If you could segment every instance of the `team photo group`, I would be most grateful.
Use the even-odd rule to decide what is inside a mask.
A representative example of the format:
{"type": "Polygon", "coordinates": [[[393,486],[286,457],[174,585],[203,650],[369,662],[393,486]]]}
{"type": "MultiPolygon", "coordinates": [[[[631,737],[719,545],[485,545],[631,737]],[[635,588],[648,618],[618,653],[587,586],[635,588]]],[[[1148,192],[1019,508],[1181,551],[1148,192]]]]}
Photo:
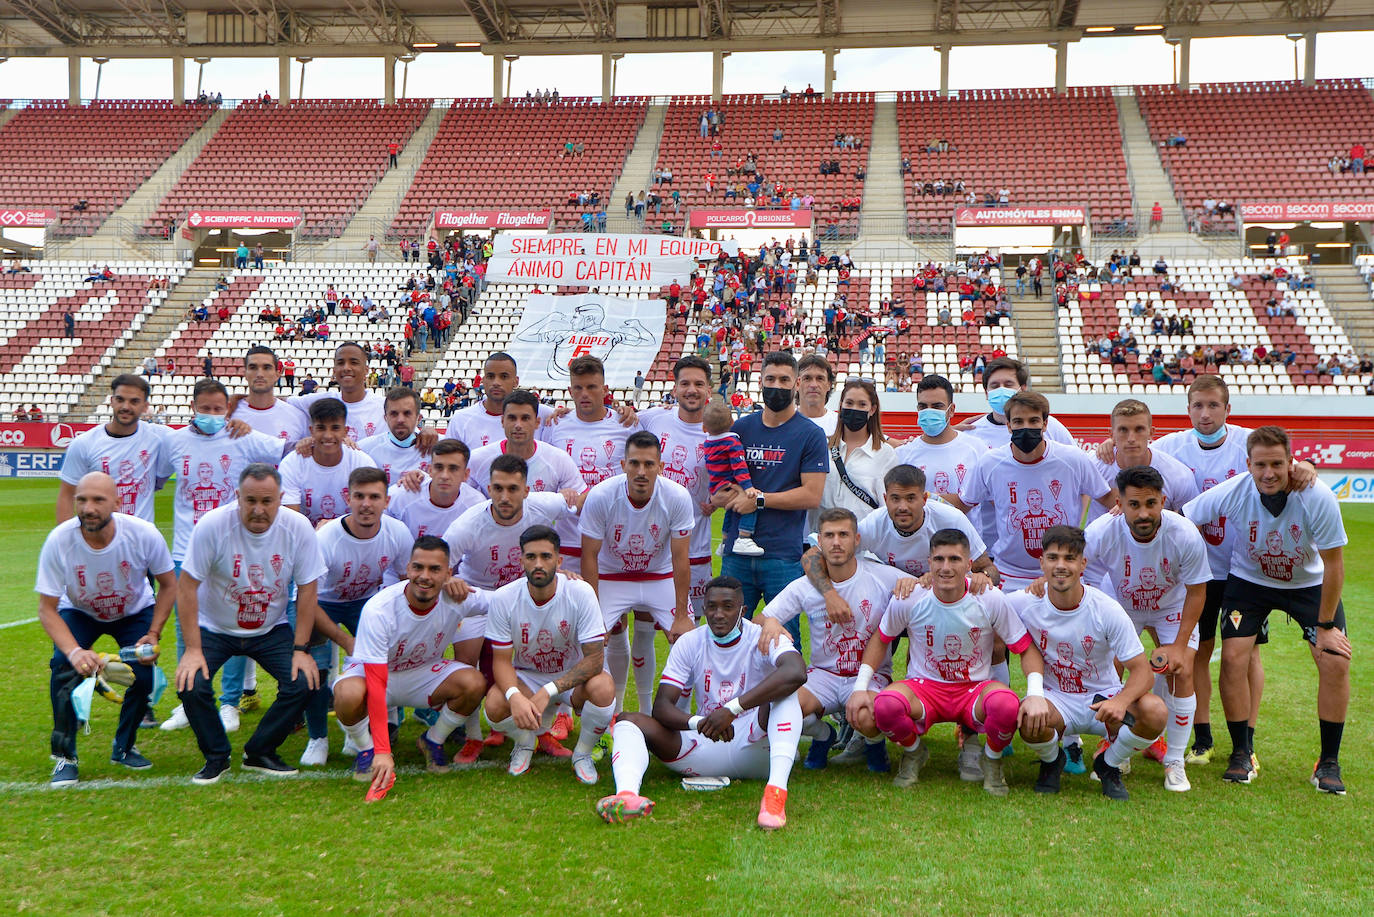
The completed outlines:
{"type": "Polygon", "coordinates": [[[141,375],[118,375],[110,385],[111,420],[78,436],[67,449],[52,528],[37,560],[38,619],[51,640],[52,786],[78,785],[83,690],[123,691],[110,760],[138,772],[155,766],[136,747],[140,729],[189,730],[205,762],[189,781],[214,785],[234,768],[285,778],[344,759],[375,802],[420,765],[436,775],[500,762],[514,779],[534,768],[569,767],[596,815],[614,824],[652,813],[641,784],[651,768],[667,768],[689,789],[715,790],[741,778],[762,786],[756,823],[767,830],[785,826],[789,777],[799,755],[805,768],[885,774],[899,787],[952,779],[980,783],[987,794],[1058,793],[1065,773],[1096,781],[1107,798],[1126,801],[1131,780],[1150,780],[1183,794],[1199,779],[1249,784],[1258,776],[1264,643],[1305,639],[1316,667],[1317,746],[1311,772],[1273,775],[1344,795],[1339,759],[1352,653],[1341,599],[1347,538],[1336,497],[1277,426],[1236,426],[1225,381],[1200,374],[1181,396],[1192,427],[1156,438],[1147,404],[1126,397],[1097,425],[1111,434],[1088,450],[1078,445],[1016,359],[992,359],[980,377],[990,411],[956,423],[955,383],[930,373],[914,384],[920,433],[907,439],[884,433],[878,385],[837,376],[824,356],[768,352],[757,362],[762,402],[751,412],[732,411],[717,393],[708,361],[690,354],[673,364],[671,394],[654,407],[613,400],[602,360],[580,355],[568,362],[568,404],[556,408],[521,386],[516,359],[501,351],[485,357],[477,403],[452,414],[443,433],[425,424],[420,396],[409,387],[369,391],[367,350],[340,343],[328,391],[279,398],[277,354],[255,345],[242,356],[243,395],[208,377],[194,385],[191,423],[178,430],[144,420],[150,386],[141,375]],[[931,743],[957,746],[957,773],[927,767],[931,743]],[[172,490],[171,545],[157,526],[155,493],[172,490]],[[1009,779],[1003,764],[1015,738],[1033,765],[1009,779]],[[241,712],[262,707],[256,727],[234,755],[241,712]],[[283,759],[282,745],[298,729],[307,735],[300,761],[283,759]],[[420,719],[413,747],[398,748],[398,725],[420,719]],[[259,700],[259,673],[276,684],[259,700]]]}

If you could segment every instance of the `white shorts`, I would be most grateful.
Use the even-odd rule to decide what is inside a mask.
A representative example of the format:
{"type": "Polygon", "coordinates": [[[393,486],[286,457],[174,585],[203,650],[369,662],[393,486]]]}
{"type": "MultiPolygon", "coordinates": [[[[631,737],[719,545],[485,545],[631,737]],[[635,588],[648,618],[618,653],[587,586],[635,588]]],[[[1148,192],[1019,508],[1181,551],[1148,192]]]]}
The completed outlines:
{"type": "Polygon", "coordinates": [[[722,777],[766,780],[770,769],[768,735],[758,724],[756,712],[751,711],[734,722],[735,736],[730,742],[718,742],[705,738],[695,731],[687,730],[680,732],[681,752],[676,759],[663,762],[668,768],[685,776],[722,777]]]}
{"type": "MultiPolygon", "coordinates": [[[[540,688],[557,680],[563,673],[548,675],[535,671],[523,669],[515,669],[518,679],[536,693],[540,688]]],[[[550,709],[561,704],[570,704],[573,688],[551,695],[550,709]]]]}
{"type": "MultiPolygon", "coordinates": [[[[1172,614],[1158,611],[1137,611],[1128,609],[1127,612],[1133,623],[1138,634],[1144,632],[1147,627],[1153,627],[1160,645],[1173,643],[1179,632],[1182,616],[1181,611],[1172,614]]],[[[1199,645],[1199,632],[1196,625],[1187,640],[1187,647],[1196,650],[1199,645]]]]}
{"type": "MultiPolygon", "coordinates": [[[[823,714],[832,714],[844,710],[847,701],[853,690],[856,676],[846,676],[821,668],[812,667],[807,669],[807,681],[803,686],[818,702],[822,707],[823,714]]],[[[876,692],[885,689],[891,682],[890,676],[882,672],[873,674],[870,688],[876,692]]]]}
{"type": "Polygon", "coordinates": [[[453,642],[457,644],[484,637],[487,623],[487,614],[482,614],[464,618],[461,622],[453,642]]]}
{"type": "MultiPolygon", "coordinates": [[[[431,706],[430,699],[442,683],[455,672],[473,667],[446,657],[431,664],[404,671],[388,671],[386,706],[423,708],[431,706]]],[[[349,661],[335,682],[350,678],[363,678],[365,673],[363,663],[349,661]]]]}
{"type": "Polygon", "coordinates": [[[693,618],[699,620],[704,613],[704,604],[705,584],[713,577],[711,560],[708,556],[699,562],[695,559],[691,562],[690,567],[691,578],[689,595],[693,618]]]}
{"type": "Polygon", "coordinates": [[[646,612],[652,615],[655,625],[665,631],[669,631],[672,627],[675,602],[675,591],[673,578],[633,581],[600,579],[598,589],[605,625],[608,631],[628,612],[646,612]]]}
{"type": "MultiPolygon", "coordinates": [[[[1054,690],[1047,687],[1045,691],[1046,698],[1059,712],[1065,723],[1063,735],[1070,735],[1090,733],[1105,737],[1107,733],[1106,725],[1096,719],[1096,711],[1091,709],[1092,699],[1095,695],[1086,693],[1066,693],[1054,690]]],[[[1114,696],[1115,690],[1106,695],[1114,696]]]]}

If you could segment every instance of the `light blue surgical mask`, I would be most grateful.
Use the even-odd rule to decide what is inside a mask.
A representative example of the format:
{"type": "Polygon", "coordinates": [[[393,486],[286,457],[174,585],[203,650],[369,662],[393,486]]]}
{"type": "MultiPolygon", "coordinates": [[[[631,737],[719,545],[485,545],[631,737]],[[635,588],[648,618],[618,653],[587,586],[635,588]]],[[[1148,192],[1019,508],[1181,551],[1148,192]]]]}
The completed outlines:
{"type": "Polygon", "coordinates": [[[938,437],[948,428],[948,416],[946,410],[933,408],[927,408],[918,410],[918,424],[925,435],[932,437],[938,437]]]}
{"type": "Polygon", "coordinates": [[[398,438],[392,433],[388,432],[388,437],[393,444],[400,448],[409,448],[414,444],[417,438],[418,433],[413,430],[409,437],[403,440],[398,438]]]}
{"type": "Polygon", "coordinates": [[[718,636],[708,628],[710,634],[712,639],[717,645],[724,646],[728,645],[739,639],[742,634],[742,626],[743,614],[742,609],[733,629],[726,636],[718,636]]]}
{"type": "Polygon", "coordinates": [[[1000,415],[1005,413],[1004,409],[1008,401],[1015,395],[1017,390],[1009,387],[1002,387],[988,391],[987,398],[990,407],[993,413],[1000,415]]]}
{"type": "Polygon", "coordinates": [[[1227,428],[1223,423],[1217,430],[1210,434],[1204,434],[1194,428],[1195,435],[1201,444],[1209,446],[1218,444],[1227,436],[1227,428]]]}
{"type": "Polygon", "coordinates": [[[203,434],[213,435],[224,429],[228,419],[226,415],[195,413],[193,423],[203,434]]]}

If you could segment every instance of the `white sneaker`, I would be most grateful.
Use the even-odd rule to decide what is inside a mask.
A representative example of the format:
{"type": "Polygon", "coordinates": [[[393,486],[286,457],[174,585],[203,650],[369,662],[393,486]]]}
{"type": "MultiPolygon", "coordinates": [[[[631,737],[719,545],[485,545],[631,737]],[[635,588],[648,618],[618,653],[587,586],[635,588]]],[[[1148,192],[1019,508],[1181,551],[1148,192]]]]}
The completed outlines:
{"type": "Polygon", "coordinates": [[[300,760],[301,766],[321,766],[326,765],[329,748],[329,741],[327,737],[310,738],[300,760]]]}
{"type": "Polygon", "coordinates": [[[226,704],[220,707],[219,714],[222,723],[226,733],[232,733],[237,731],[240,727],[240,712],[238,707],[226,704]]]}
{"type": "Polygon", "coordinates": [[[572,766],[576,777],[582,784],[593,785],[597,783],[599,776],[590,754],[574,755],[572,759],[572,766]]]}
{"type": "Polygon", "coordinates": [[[733,543],[732,553],[741,556],[748,556],[755,557],[764,556],[765,552],[763,548],[756,543],[751,537],[743,536],[738,536],[733,543]]]}
{"type": "Polygon", "coordinates": [[[508,773],[513,776],[522,775],[528,771],[535,749],[534,745],[524,746],[517,744],[513,749],[510,756],[508,767],[508,773]]]}
{"type": "Polygon", "coordinates": [[[1191,785],[1187,777],[1185,764],[1181,762],[1169,762],[1164,765],[1164,785],[1166,790],[1177,792],[1186,792],[1191,789],[1191,785]]]}
{"type": "Polygon", "coordinates": [[[341,752],[344,756],[356,757],[360,750],[349,735],[346,732],[341,752]]]}
{"type": "Polygon", "coordinates": [[[178,705],[167,718],[160,724],[159,729],[163,731],[173,731],[189,727],[189,720],[182,705],[178,705]]]}

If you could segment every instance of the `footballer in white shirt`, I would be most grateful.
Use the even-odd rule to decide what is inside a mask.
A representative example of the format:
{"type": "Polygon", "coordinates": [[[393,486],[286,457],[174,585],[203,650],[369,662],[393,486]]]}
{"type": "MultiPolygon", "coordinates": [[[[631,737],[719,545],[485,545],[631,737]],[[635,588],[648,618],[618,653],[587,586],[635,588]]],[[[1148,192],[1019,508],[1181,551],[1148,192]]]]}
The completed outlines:
{"type": "Polygon", "coordinates": [[[265,346],[255,345],[247,350],[244,359],[244,380],[248,388],[248,394],[241,398],[231,398],[229,417],[244,421],[255,431],[271,436],[280,442],[283,455],[309,435],[309,422],[305,410],[275,395],[280,375],[277,368],[278,359],[275,351],[265,346]]]}
{"type": "Polygon", "coordinates": [[[937,531],[947,528],[957,528],[968,537],[973,558],[971,571],[986,574],[994,586],[999,584],[1000,576],[976,527],[962,512],[938,500],[929,500],[928,476],[915,466],[903,464],[890,469],[884,477],[884,505],[860,518],[858,531],[862,541],[862,550],[870,553],[881,562],[900,569],[909,576],[920,577],[928,571],[929,537],[937,531]]]}
{"type": "MultiPolygon", "coordinates": [[[[809,770],[827,767],[829,750],[839,736],[836,729],[822,717],[843,712],[854,685],[863,652],[887,607],[899,580],[908,578],[908,591],[917,582],[895,567],[858,557],[862,544],[856,517],[848,508],[832,507],[820,512],[818,541],[824,564],[803,562],[808,574],[793,581],[764,607],[758,620],[762,630],[760,651],[767,651],[773,642],[787,637],[783,625],[803,614],[808,619],[811,647],[806,684],[797,692],[804,719],[802,733],[813,739],[804,763],[809,770]],[[844,600],[846,611],[831,617],[824,597],[833,591],[844,600]]],[[[881,773],[889,771],[885,738],[865,710],[865,715],[851,724],[863,738],[869,769],[881,773]]],[[[874,679],[881,689],[891,683],[891,657],[876,670],[874,679]]]]}
{"type": "Polygon", "coordinates": [[[444,773],[450,770],[443,742],[480,704],[487,682],[474,666],[444,657],[471,611],[467,587],[451,579],[451,563],[447,544],[435,535],[417,538],[408,555],[405,580],[382,589],[364,605],[348,663],[334,687],[334,707],[341,726],[360,750],[354,766],[354,779],[370,781],[367,801],[382,799],[395,781],[395,768],[387,725],[387,710],[395,706],[438,707],[438,720],[416,739],[430,773],[444,773]]]}
{"type": "Polygon", "coordinates": [[[1059,745],[1060,734],[1092,733],[1106,737],[1110,744],[1095,757],[1092,768],[1106,797],[1123,801],[1130,798],[1122,780],[1123,765],[1136,753],[1149,746],[1164,729],[1167,713],[1163,700],[1150,692],[1153,674],[1133,622],[1118,603],[1108,595],[1081,582],[1087,562],[1083,532],[1075,527],[1055,526],[1043,535],[1040,561],[1045,587],[1041,596],[1028,591],[1015,592],[1007,599],[1045,658],[1048,676],[1028,677],[1028,694],[1043,690],[1045,702],[1030,710],[1028,695],[1021,721],[1020,734],[1042,763],[1034,790],[1043,793],[1058,793],[1067,755],[1059,745]],[[1129,678],[1123,686],[1114,664],[1118,661],[1129,671],[1129,678]]]}
{"type": "Polygon", "coordinates": [[[384,398],[384,420],[386,429],[357,441],[357,448],[369,455],[386,474],[389,484],[395,484],[407,472],[415,470],[428,473],[430,466],[429,450],[420,443],[419,427],[423,422],[420,397],[413,389],[399,386],[389,389],[384,398]]]}
{"type": "Polygon", "coordinates": [[[507,454],[513,455],[528,463],[527,483],[533,492],[569,491],[575,494],[587,489],[571,457],[566,453],[548,443],[534,439],[539,427],[538,413],[539,401],[530,391],[518,390],[505,398],[502,421],[505,438],[473,449],[469,464],[471,484],[486,494],[489,470],[496,457],[507,454]]]}
{"type": "Polygon", "coordinates": [[[89,472],[102,472],[114,479],[119,502],[116,510],[154,523],[155,492],[165,482],[156,475],[170,430],[164,426],[144,422],[140,419],[147,406],[150,388],[145,378],[131,374],[120,374],[111,383],[110,403],[112,414],[110,421],[79,434],[67,447],[60,476],[59,493],[55,509],[56,521],[60,523],[73,517],[75,488],[80,480],[89,472]]]}
{"type": "Polygon", "coordinates": [[[1220,689],[1233,747],[1224,780],[1248,784],[1254,775],[1246,716],[1250,710],[1249,655],[1256,636],[1272,611],[1281,610],[1302,628],[1318,671],[1317,706],[1322,749],[1310,780],[1322,792],[1344,794],[1338,757],[1349,698],[1349,667],[1351,652],[1341,597],[1344,581],[1343,547],[1348,541],[1335,495],[1320,481],[1306,489],[1290,490],[1292,459],[1288,433],[1275,425],[1255,429],[1247,439],[1248,472],[1201,494],[1184,507],[1187,517],[1200,527],[1225,517],[1235,528],[1237,540],[1223,598],[1221,625],[1222,651],[1220,689]]]}
{"type": "Polygon", "coordinates": [[[409,490],[404,482],[392,485],[386,512],[401,521],[415,538],[428,534],[443,535],[452,523],[467,510],[486,501],[482,493],[467,483],[469,450],[461,440],[444,439],[435,444],[428,475],[422,475],[417,490],[409,490]]]}
{"type": "Polygon", "coordinates": [[[356,467],[375,467],[375,462],[366,453],[345,446],[346,407],[339,399],[325,398],[310,405],[311,433],[310,455],[295,450],[282,460],[281,471],[284,505],[308,517],[312,526],[347,513],[348,478],[356,467]]]}
{"type": "Polygon", "coordinates": [[[916,386],[918,424],[922,434],[896,449],[898,461],[919,468],[924,472],[928,488],[935,494],[957,493],[969,473],[988,449],[988,442],[977,437],[960,433],[951,422],[955,408],[953,384],[943,376],[927,373],[916,386]]]}
{"type": "Polygon", "coordinates": [[[560,702],[571,705],[581,715],[581,730],[570,760],[577,780],[592,785],[599,779],[591,753],[611,723],[615,700],[614,682],[603,666],[605,627],[595,594],[587,583],[571,580],[559,573],[560,557],[558,534],[547,525],[525,527],[520,537],[523,577],[490,593],[479,593],[487,608],[486,636],[491,642],[494,683],[486,698],[487,715],[495,731],[511,734],[514,743],[507,772],[517,776],[528,771],[538,735],[548,733],[560,702]]]}
{"type": "MultiPolygon", "coordinates": [[[[1147,405],[1137,399],[1129,398],[1116,403],[1111,414],[1111,433],[1109,439],[1098,447],[1094,463],[1108,485],[1114,485],[1118,474],[1124,469],[1146,465],[1156,470],[1163,480],[1164,508],[1177,513],[1198,491],[1191,468],[1167,453],[1150,447],[1153,431],[1152,416],[1147,405]]],[[[1087,523],[1092,522],[1107,512],[1100,504],[1089,504],[1087,523]]]]}
{"type": "MultiPolygon", "coordinates": [[[[353,342],[344,342],[336,346],[334,354],[333,381],[338,387],[337,399],[346,405],[346,436],[355,443],[365,438],[385,432],[383,398],[367,389],[368,353],[361,345],[353,342]]],[[[321,399],[337,397],[327,391],[319,391],[311,394],[292,397],[290,402],[308,414],[312,406],[321,399]]]]}
{"type": "Polygon", "coordinates": [[[804,661],[789,639],[778,640],[765,654],[759,647],[760,627],[744,617],[743,586],[734,577],[718,576],[707,583],[703,625],[683,635],[672,646],[651,711],[620,713],[613,728],[615,793],[598,800],[595,811],[610,824],[649,814],[656,803],[639,794],[651,753],[672,770],[694,781],[712,778],[767,779],[757,821],[766,830],[786,825],[787,784],[796,753],[803,718],[796,692],[807,681],[804,661]],[[698,714],[690,715],[679,705],[680,698],[695,694],[698,714]]]}

